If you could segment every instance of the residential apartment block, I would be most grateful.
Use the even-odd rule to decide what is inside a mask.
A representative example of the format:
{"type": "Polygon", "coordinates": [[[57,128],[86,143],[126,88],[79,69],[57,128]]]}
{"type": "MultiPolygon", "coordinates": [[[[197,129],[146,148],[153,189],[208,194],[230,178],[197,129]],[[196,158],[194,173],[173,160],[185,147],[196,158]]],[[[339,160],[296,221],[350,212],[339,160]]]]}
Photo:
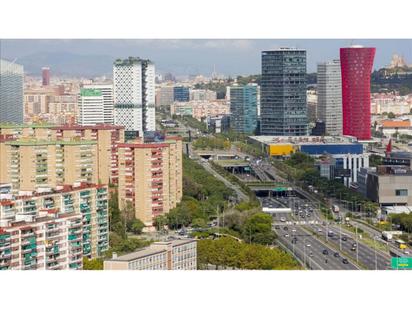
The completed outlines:
{"type": "Polygon", "coordinates": [[[156,242],[148,247],[126,255],[120,256],[114,255],[112,259],[104,261],[104,270],[197,270],[197,242],[193,239],[186,239],[184,240],[176,240],[165,242],[156,242]]]}
{"type": "Polygon", "coordinates": [[[136,217],[145,223],[146,226],[152,226],[156,216],[166,213],[171,209],[175,207],[182,197],[182,142],[180,138],[169,138],[164,142],[147,144],[139,143],[119,144],[118,154],[119,170],[118,184],[119,186],[119,206],[122,210],[129,202],[134,208],[136,217]]]}
{"type": "MultiPolygon", "coordinates": [[[[124,143],[124,128],[120,126],[108,125],[102,125],[90,126],[68,125],[60,126],[46,125],[23,125],[19,126],[9,125],[0,125],[0,143],[0,152],[5,156],[7,152],[5,144],[7,136],[7,142],[25,140],[27,145],[27,140],[35,140],[39,143],[59,143],[63,142],[71,144],[80,144],[84,141],[87,144],[91,145],[95,144],[95,146],[91,146],[92,150],[91,164],[93,165],[97,180],[92,182],[99,181],[104,184],[113,183],[117,183],[117,143],[124,143]]],[[[7,164],[11,164],[9,160],[1,160],[0,166],[4,166],[0,171],[0,182],[10,182],[9,178],[6,176],[7,164]]],[[[61,162],[65,167],[72,166],[76,161],[69,160],[61,162]]],[[[51,153],[46,156],[52,163],[54,158],[51,153]]],[[[82,151],[85,151],[86,146],[82,146],[82,151]]],[[[81,177],[78,181],[84,181],[81,177]]],[[[82,161],[87,161],[85,157],[82,161]]],[[[84,166],[86,169],[91,167],[84,166]]]]}
{"type": "Polygon", "coordinates": [[[2,186],[0,197],[0,268],[7,269],[82,269],[82,257],[94,258],[100,256],[108,249],[109,239],[108,206],[108,186],[79,183],[72,186],[59,186],[54,189],[49,188],[20,194],[12,194],[11,185],[2,186]]]}

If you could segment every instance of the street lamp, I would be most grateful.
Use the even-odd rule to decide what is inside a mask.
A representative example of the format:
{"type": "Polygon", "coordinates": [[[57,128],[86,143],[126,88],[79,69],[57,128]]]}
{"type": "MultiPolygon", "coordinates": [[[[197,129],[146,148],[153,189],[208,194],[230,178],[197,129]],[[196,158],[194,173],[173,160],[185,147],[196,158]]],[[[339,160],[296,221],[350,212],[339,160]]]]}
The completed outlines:
{"type": "Polygon", "coordinates": [[[375,270],[379,269],[378,268],[377,261],[377,256],[376,241],[376,236],[373,237],[374,242],[374,246],[375,262],[375,270]]]}

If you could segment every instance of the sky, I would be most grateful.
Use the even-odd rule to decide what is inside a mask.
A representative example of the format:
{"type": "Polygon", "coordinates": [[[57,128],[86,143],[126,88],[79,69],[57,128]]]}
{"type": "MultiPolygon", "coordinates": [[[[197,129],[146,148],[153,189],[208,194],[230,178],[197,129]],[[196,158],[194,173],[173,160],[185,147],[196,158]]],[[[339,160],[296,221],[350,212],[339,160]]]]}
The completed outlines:
{"type": "Polygon", "coordinates": [[[9,40],[0,40],[0,54],[1,58],[13,60],[24,65],[28,74],[38,75],[41,66],[50,66],[55,75],[98,76],[104,74],[111,74],[113,59],[131,56],[136,56],[150,59],[155,62],[157,72],[162,73],[170,72],[178,76],[183,76],[191,74],[199,74],[210,76],[216,67],[216,72],[228,76],[255,74],[260,74],[261,56],[261,51],[281,47],[294,47],[307,49],[307,69],[308,73],[315,72],[317,63],[339,58],[339,48],[354,44],[377,48],[374,64],[375,69],[388,65],[394,53],[403,55],[408,63],[412,63],[412,40],[399,39],[295,39],[291,40],[279,39],[155,39],[115,39],[99,40],[62,39],[44,40],[29,39],[9,40]]]}

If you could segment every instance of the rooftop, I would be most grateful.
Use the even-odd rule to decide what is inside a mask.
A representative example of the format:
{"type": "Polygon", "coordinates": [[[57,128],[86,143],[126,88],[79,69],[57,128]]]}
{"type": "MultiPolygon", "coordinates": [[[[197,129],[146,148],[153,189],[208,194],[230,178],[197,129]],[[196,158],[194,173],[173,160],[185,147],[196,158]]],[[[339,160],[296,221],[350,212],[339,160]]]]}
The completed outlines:
{"type": "Polygon", "coordinates": [[[411,125],[410,120],[386,120],[382,122],[382,127],[385,128],[392,128],[397,127],[397,128],[401,127],[403,128],[407,128],[411,127],[411,125]]]}
{"type": "Polygon", "coordinates": [[[73,140],[69,141],[59,140],[55,141],[39,140],[34,139],[26,140],[20,139],[22,140],[15,140],[6,142],[6,144],[14,146],[36,146],[57,145],[93,145],[97,143],[96,141],[84,140],[73,140]]]}
{"type": "Polygon", "coordinates": [[[144,257],[148,256],[162,253],[167,251],[166,249],[160,248],[152,248],[148,247],[150,248],[143,248],[136,251],[135,252],[120,256],[110,259],[110,261],[124,261],[128,262],[144,257]]]}
{"type": "Polygon", "coordinates": [[[126,66],[135,64],[146,63],[150,64],[154,63],[150,60],[146,59],[142,59],[139,57],[129,57],[125,59],[117,59],[114,61],[114,65],[117,66],[126,66]]]}
{"type": "Polygon", "coordinates": [[[249,139],[268,145],[275,144],[349,144],[356,143],[356,138],[349,136],[290,136],[249,136],[249,139]]]}

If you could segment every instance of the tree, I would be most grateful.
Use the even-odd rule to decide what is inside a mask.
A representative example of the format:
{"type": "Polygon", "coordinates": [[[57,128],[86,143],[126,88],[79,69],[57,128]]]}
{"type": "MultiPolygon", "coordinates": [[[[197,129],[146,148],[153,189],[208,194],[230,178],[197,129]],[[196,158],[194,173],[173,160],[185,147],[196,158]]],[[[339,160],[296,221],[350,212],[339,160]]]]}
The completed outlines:
{"type": "Polygon", "coordinates": [[[145,226],[145,225],[141,220],[137,219],[133,219],[132,223],[131,224],[131,232],[137,235],[137,234],[141,234],[143,229],[145,226]]]}
{"type": "Polygon", "coordinates": [[[158,231],[160,231],[164,230],[164,226],[167,225],[168,221],[167,217],[164,215],[160,215],[155,218],[155,226],[158,231]]]}
{"type": "Polygon", "coordinates": [[[196,218],[192,221],[192,225],[190,225],[194,228],[206,228],[207,226],[207,225],[206,221],[202,218],[196,218]]]}
{"type": "Polygon", "coordinates": [[[387,116],[389,119],[394,119],[396,117],[394,113],[393,112],[389,112],[387,116]]]}
{"type": "Polygon", "coordinates": [[[246,220],[242,228],[242,232],[243,238],[251,243],[252,242],[256,242],[262,244],[272,244],[274,240],[274,234],[272,230],[272,218],[270,215],[262,213],[257,213],[246,219],[246,220]]]}
{"type": "Polygon", "coordinates": [[[103,260],[99,259],[88,259],[87,257],[83,257],[83,270],[103,270],[103,260]]]}

